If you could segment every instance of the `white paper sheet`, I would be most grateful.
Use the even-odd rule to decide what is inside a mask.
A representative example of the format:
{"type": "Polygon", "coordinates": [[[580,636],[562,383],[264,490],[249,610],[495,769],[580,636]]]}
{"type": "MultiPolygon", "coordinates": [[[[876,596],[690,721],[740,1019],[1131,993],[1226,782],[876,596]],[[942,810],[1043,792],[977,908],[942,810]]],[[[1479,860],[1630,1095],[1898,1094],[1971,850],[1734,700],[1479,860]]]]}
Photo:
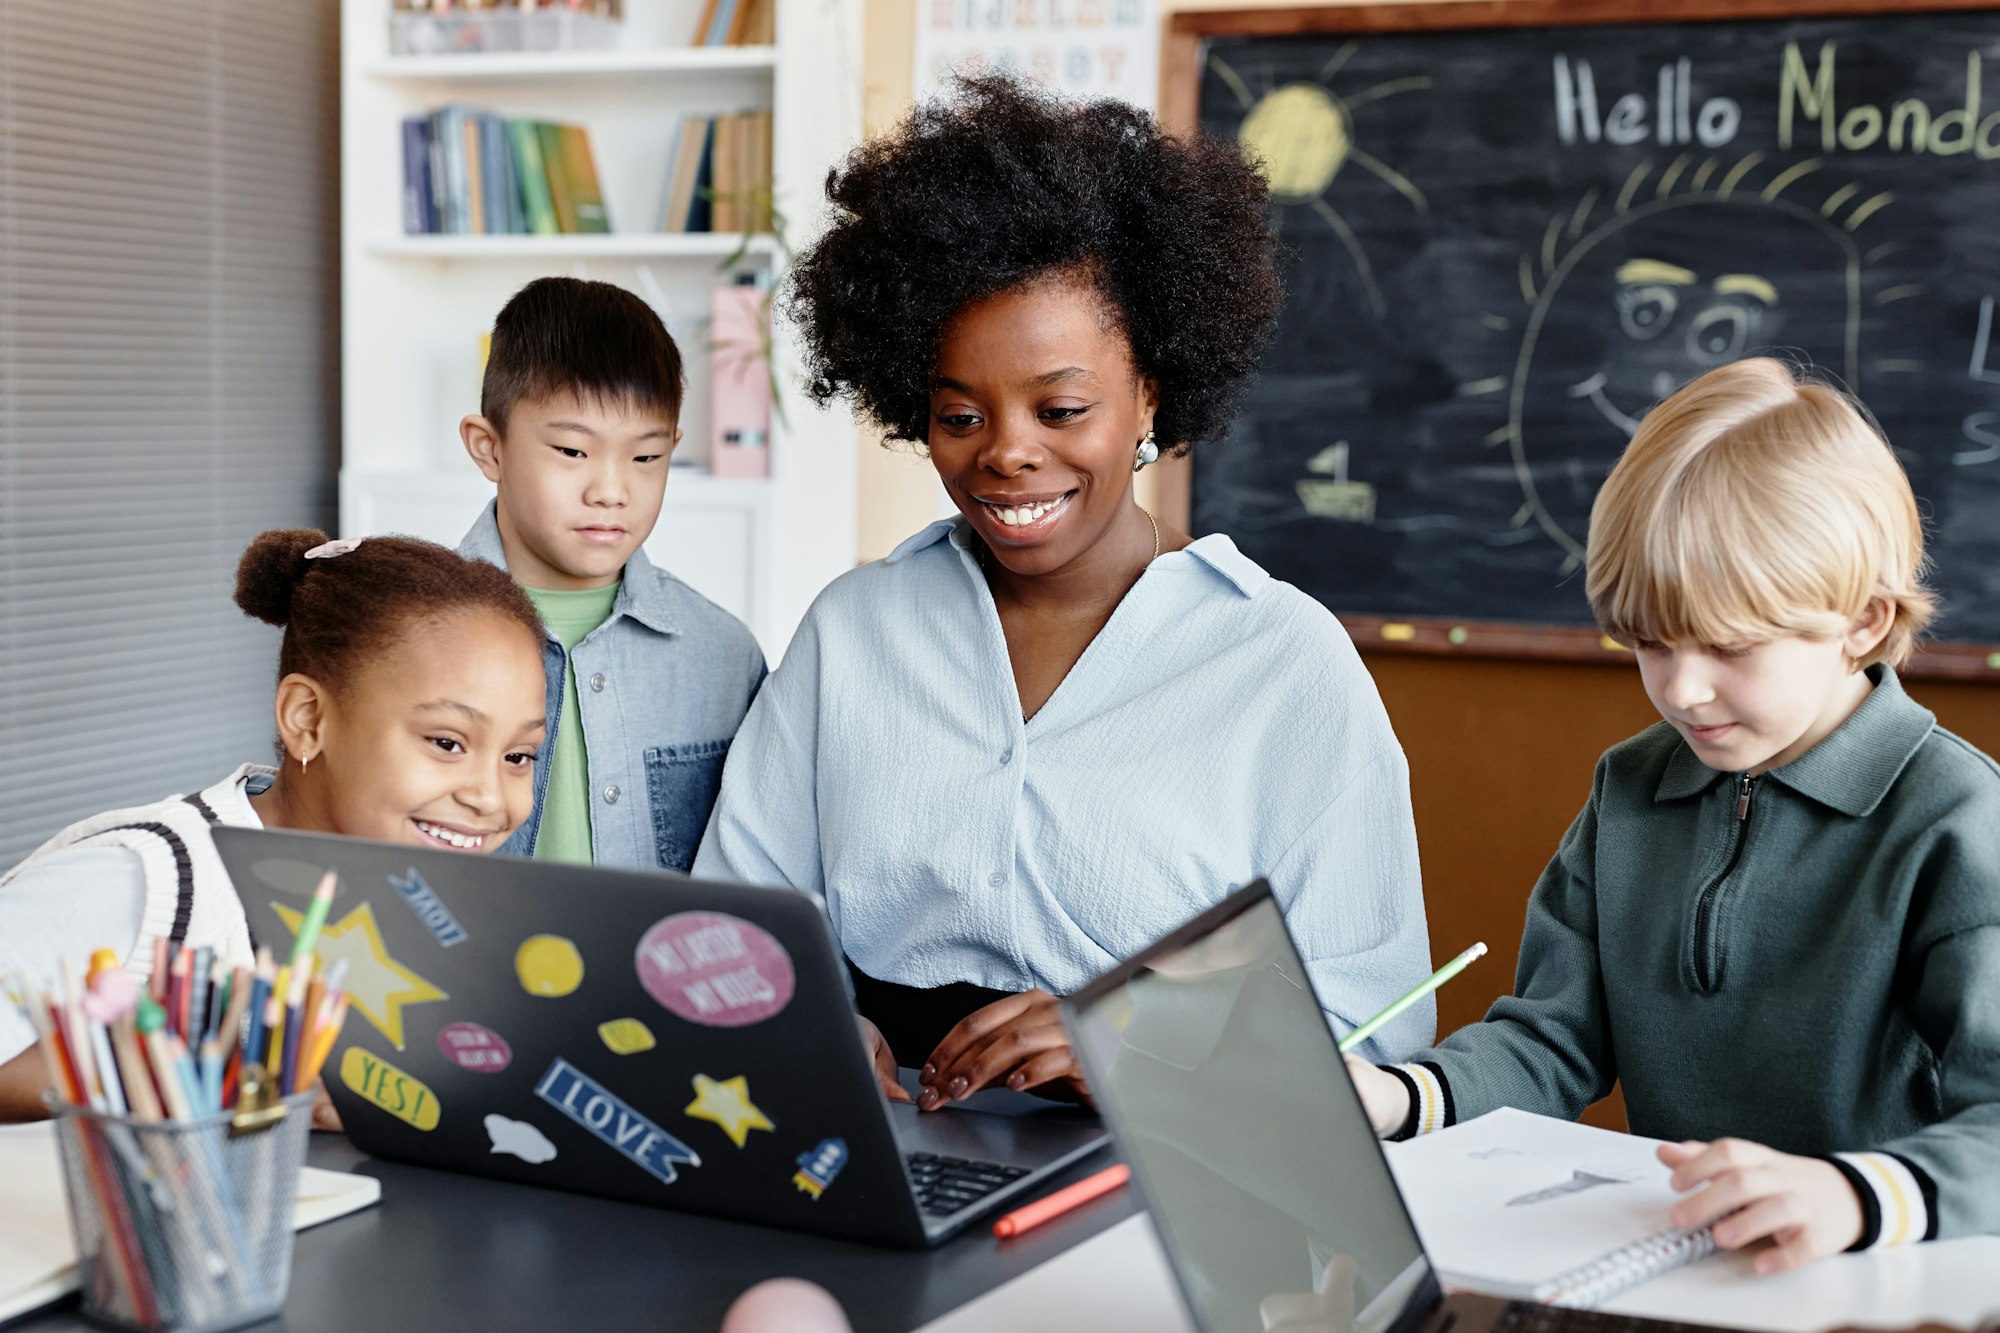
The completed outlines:
{"type": "Polygon", "coordinates": [[[1670,1170],[1653,1155],[1660,1142],[1505,1108],[1435,1134],[1388,1146],[1388,1157],[1428,1253],[1446,1284],[1529,1298],[1559,1276],[1593,1262],[1615,1250],[1672,1229],[1666,1214],[1679,1197],[1669,1184],[1670,1170]]]}

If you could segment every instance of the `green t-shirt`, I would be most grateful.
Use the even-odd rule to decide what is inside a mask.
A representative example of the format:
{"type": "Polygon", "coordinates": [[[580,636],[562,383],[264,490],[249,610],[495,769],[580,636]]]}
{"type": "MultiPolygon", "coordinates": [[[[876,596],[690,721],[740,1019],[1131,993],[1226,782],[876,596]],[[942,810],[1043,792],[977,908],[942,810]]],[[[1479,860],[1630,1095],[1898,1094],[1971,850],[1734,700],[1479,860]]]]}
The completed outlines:
{"type": "MultiPolygon", "coordinates": [[[[560,720],[551,751],[546,754],[549,771],[533,853],[534,858],[589,865],[594,859],[590,815],[590,780],[573,659],[565,672],[560,720]]],[[[521,585],[546,625],[568,653],[611,615],[620,586],[617,581],[603,588],[575,591],[542,589],[521,585]]]]}

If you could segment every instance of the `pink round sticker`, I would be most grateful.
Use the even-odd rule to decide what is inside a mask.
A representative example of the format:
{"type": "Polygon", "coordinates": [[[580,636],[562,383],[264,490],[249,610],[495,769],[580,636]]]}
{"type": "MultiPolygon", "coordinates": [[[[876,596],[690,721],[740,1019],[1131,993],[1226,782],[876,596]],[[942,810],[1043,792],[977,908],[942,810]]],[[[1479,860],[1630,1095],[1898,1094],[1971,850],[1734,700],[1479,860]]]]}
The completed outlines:
{"type": "Polygon", "coordinates": [[[481,1073],[498,1073],[507,1069],[513,1056],[508,1043],[496,1032],[477,1023],[456,1022],[441,1028],[438,1038],[439,1049],[445,1057],[467,1071],[481,1073]]]}
{"type": "Polygon", "coordinates": [[[794,993],[794,973],[788,954],[772,935],[750,922],[726,914],[698,911],[675,914],[656,923],[640,940],[635,959],[639,980],[650,995],[668,1010],[689,1021],[711,1027],[739,1027],[763,1021],[782,1011],[794,993]]]}

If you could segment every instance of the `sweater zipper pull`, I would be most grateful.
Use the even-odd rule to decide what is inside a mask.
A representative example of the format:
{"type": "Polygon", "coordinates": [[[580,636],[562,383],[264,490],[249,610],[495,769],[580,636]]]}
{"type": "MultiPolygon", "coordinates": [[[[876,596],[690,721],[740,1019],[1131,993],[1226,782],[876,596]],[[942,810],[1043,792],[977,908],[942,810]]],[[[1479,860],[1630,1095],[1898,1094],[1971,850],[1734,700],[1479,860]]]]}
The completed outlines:
{"type": "Polygon", "coordinates": [[[1750,806],[1755,779],[1747,774],[1743,774],[1740,779],[1739,794],[1736,811],[1736,817],[1739,822],[1746,820],[1750,806]]]}

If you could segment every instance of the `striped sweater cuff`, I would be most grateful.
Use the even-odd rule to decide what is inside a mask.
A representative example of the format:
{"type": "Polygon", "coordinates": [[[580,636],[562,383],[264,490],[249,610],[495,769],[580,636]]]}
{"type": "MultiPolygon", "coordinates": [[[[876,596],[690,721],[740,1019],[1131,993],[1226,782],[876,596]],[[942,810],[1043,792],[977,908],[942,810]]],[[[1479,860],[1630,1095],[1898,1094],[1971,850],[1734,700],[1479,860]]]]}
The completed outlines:
{"type": "Polygon", "coordinates": [[[1399,1140],[1433,1132],[1447,1127],[1456,1121],[1449,1086],[1440,1067],[1427,1061],[1384,1067],[1403,1080],[1411,1096],[1412,1114],[1395,1138],[1399,1140]]]}
{"type": "Polygon", "coordinates": [[[1895,1153],[1872,1152],[1837,1153],[1825,1158],[1839,1169],[1857,1193],[1863,1214],[1862,1234],[1849,1249],[1853,1251],[1910,1244],[1935,1239],[1937,1232],[1937,1195],[1935,1181],[1915,1163],[1895,1153]]]}

